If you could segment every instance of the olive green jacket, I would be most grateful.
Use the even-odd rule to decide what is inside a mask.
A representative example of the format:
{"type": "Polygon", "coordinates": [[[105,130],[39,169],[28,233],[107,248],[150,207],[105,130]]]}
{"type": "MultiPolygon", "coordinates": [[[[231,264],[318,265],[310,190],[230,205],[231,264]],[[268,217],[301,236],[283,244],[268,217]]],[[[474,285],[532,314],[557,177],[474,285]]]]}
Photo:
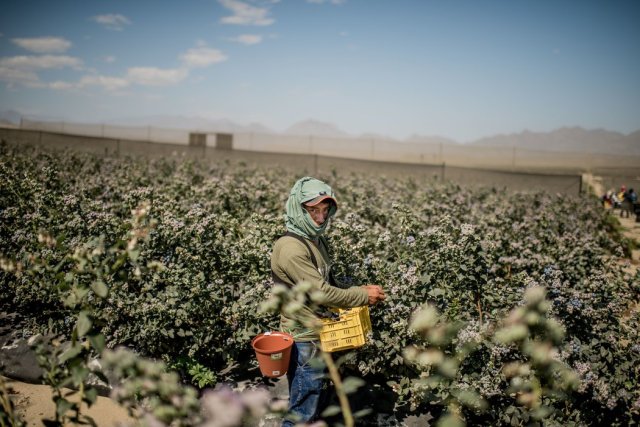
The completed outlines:
{"type": "MultiPolygon", "coordinates": [[[[313,290],[320,290],[325,294],[324,306],[335,308],[347,308],[361,306],[368,304],[368,294],[366,290],[360,287],[342,288],[330,285],[329,276],[329,256],[324,245],[319,243],[320,248],[313,241],[306,239],[309,246],[313,252],[318,264],[317,270],[310,257],[309,250],[304,243],[293,237],[283,235],[274,245],[271,260],[271,270],[286,284],[292,286],[303,281],[311,284],[313,290]]],[[[309,308],[305,307],[298,315],[297,319],[289,318],[281,314],[281,329],[295,335],[310,330],[302,325],[306,319],[313,318],[314,314],[309,308]]],[[[308,341],[320,339],[316,333],[312,333],[296,339],[300,341],[308,341]]],[[[321,315],[317,312],[316,317],[321,315]]]]}

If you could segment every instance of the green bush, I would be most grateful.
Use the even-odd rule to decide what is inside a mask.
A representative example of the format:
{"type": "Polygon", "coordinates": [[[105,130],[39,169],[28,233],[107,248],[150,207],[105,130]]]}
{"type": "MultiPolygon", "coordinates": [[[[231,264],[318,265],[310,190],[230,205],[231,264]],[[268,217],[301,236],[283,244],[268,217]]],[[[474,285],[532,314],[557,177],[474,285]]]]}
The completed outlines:
{"type": "MultiPolygon", "coordinates": [[[[474,350],[462,360],[451,383],[459,390],[472,390],[489,408],[481,412],[462,406],[460,416],[471,424],[525,424],[529,411],[513,405],[509,379],[502,374],[504,366],[523,358],[520,349],[491,341],[491,329],[523,302],[526,288],[544,286],[551,304],[548,312],[564,331],[564,339],[556,345],[555,360],[578,373],[578,386],[547,419],[560,424],[626,425],[639,419],[640,314],[629,306],[640,294],[640,274],[628,275],[618,261],[625,251],[597,201],[542,193],[514,193],[492,188],[463,188],[452,183],[337,174],[318,177],[331,183],[337,192],[339,212],[329,231],[336,276],[345,286],[374,282],[385,287],[389,301],[371,310],[373,332],[366,347],[346,355],[347,364],[371,381],[407,385],[425,375],[425,370],[405,360],[405,348],[426,343],[409,325],[414,312],[428,301],[446,321],[460,325],[452,349],[472,343],[474,350]]],[[[77,252],[97,253],[131,237],[131,212],[146,201],[153,226],[148,235],[118,266],[111,265],[99,278],[109,290],[107,297],[92,300],[93,318],[110,349],[123,344],[143,355],[171,361],[186,360],[216,374],[237,362],[245,367],[251,362],[250,337],[277,326],[277,318],[256,309],[270,294],[270,247],[284,231],[282,214],[290,186],[299,178],[282,170],[190,161],[100,157],[70,152],[48,152],[5,146],[0,147],[0,248],[3,270],[0,274],[0,305],[28,316],[32,333],[49,325],[58,334],[71,336],[77,314],[59,302],[61,293],[95,286],[95,275],[76,271],[66,254],[77,252]]],[[[429,401],[415,402],[414,411],[430,411],[429,401]]],[[[397,411],[406,411],[404,396],[399,396],[397,411]]],[[[394,386],[399,395],[408,388],[394,386]]]]}

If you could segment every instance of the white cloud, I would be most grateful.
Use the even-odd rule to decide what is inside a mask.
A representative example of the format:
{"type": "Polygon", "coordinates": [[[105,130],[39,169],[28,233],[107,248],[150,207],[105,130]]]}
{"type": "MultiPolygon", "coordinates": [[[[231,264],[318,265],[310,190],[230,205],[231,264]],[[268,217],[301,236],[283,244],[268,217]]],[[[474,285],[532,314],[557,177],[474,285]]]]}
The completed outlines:
{"type": "Polygon", "coordinates": [[[44,69],[56,69],[68,67],[80,69],[82,65],[82,61],[77,58],[64,55],[22,55],[24,56],[19,56],[0,58],[0,66],[8,67],[19,70],[44,69]]]}
{"type": "Polygon", "coordinates": [[[103,61],[107,63],[112,63],[116,61],[116,57],[112,55],[108,55],[103,57],[103,61]]]}
{"type": "Polygon", "coordinates": [[[134,67],[128,69],[126,78],[129,82],[149,86],[161,86],[170,85],[178,83],[188,76],[188,70],[184,68],[176,69],[162,69],[154,67],[134,67]]]}
{"type": "Polygon", "coordinates": [[[109,91],[116,91],[127,87],[132,84],[136,84],[150,86],[160,86],[174,84],[184,79],[188,75],[188,71],[183,69],[162,69],[151,67],[135,67],[129,69],[125,77],[116,77],[100,75],[87,75],[82,77],[79,81],[72,83],[61,81],[52,82],[48,85],[51,89],[64,90],[82,88],[93,86],[97,87],[101,87],[109,91]]]}
{"type": "Polygon", "coordinates": [[[52,82],[48,84],[48,87],[55,90],[65,90],[73,88],[77,86],[71,83],[60,81],[55,81],[57,82],[52,82]]]}
{"type": "Polygon", "coordinates": [[[78,87],[95,86],[99,86],[103,87],[108,90],[115,90],[127,87],[130,83],[127,79],[123,78],[98,75],[89,75],[81,78],[77,85],[78,87]]]}
{"type": "Polygon", "coordinates": [[[78,69],[82,69],[82,61],[77,58],[63,55],[24,55],[22,56],[4,57],[0,59],[0,81],[6,82],[10,86],[17,85],[21,85],[29,87],[42,87],[46,86],[40,79],[36,72],[40,70],[51,69],[71,68],[78,69]]]}
{"type": "Polygon", "coordinates": [[[117,77],[113,77],[98,75],[85,75],[78,81],[74,83],[62,81],[58,81],[52,82],[47,85],[50,89],[59,90],[65,90],[83,88],[89,86],[98,86],[111,91],[117,90],[129,86],[130,82],[126,79],[117,77]]]}
{"type": "MultiPolygon", "coordinates": [[[[182,64],[179,68],[134,67],[128,68],[125,74],[120,76],[107,76],[92,72],[90,68],[86,68],[80,59],[65,55],[26,55],[7,57],[0,57],[0,81],[7,83],[10,87],[17,85],[49,88],[55,90],[69,90],[95,86],[110,91],[114,91],[134,85],[151,86],[165,86],[178,84],[189,76],[191,67],[204,67],[227,60],[227,56],[220,50],[208,47],[202,42],[181,55],[182,64]],[[42,82],[38,74],[41,70],[69,68],[91,73],[75,81],[68,81],[60,80],[49,82],[42,82]]],[[[117,59],[113,56],[106,56],[102,58],[105,62],[110,63],[117,59]]]]}
{"type": "Polygon", "coordinates": [[[36,73],[32,71],[21,70],[1,65],[0,66],[0,81],[7,83],[11,87],[15,85],[23,85],[29,87],[41,87],[42,85],[36,73]]]}
{"type": "Polygon", "coordinates": [[[226,61],[228,57],[224,53],[219,50],[203,46],[192,48],[180,57],[187,67],[205,67],[209,65],[226,61]]]}
{"type": "Polygon", "coordinates": [[[63,38],[55,37],[40,37],[38,38],[16,38],[12,39],[12,42],[22,48],[37,53],[60,53],[64,52],[70,48],[72,44],[71,42],[63,38]]]}
{"type": "Polygon", "coordinates": [[[219,0],[220,4],[224,7],[232,11],[234,15],[223,17],[220,22],[227,24],[265,26],[273,24],[275,20],[269,16],[269,9],[265,7],[256,7],[244,2],[236,0],[219,0]]]}
{"type": "Polygon", "coordinates": [[[93,16],[91,19],[108,29],[116,31],[120,31],[123,30],[125,25],[130,25],[131,21],[126,17],[122,15],[118,14],[106,14],[102,15],[93,16]]]}
{"type": "Polygon", "coordinates": [[[262,42],[263,38],[261,35],[248,34],[244,34],[233,38],[231,38],[228,40],[247,45],[251,45],[258,44],[262,42]]]}

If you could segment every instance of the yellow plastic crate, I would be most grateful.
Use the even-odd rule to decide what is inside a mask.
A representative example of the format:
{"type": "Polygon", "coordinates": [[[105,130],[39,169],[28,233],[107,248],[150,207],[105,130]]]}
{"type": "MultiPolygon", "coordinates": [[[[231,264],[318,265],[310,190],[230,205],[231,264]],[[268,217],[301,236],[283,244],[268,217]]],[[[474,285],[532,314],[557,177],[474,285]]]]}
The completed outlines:
{"type": "Polygon", "coordinates": [[[320,334],[321,347],[324,352],[332,352],[356,348],[363,346],[366,342],[366,336],[372,329],[370,319],[368,306],[361,306],[348,309],[339,309],[339,320],[322,319],[323,325],[320,334]]]}

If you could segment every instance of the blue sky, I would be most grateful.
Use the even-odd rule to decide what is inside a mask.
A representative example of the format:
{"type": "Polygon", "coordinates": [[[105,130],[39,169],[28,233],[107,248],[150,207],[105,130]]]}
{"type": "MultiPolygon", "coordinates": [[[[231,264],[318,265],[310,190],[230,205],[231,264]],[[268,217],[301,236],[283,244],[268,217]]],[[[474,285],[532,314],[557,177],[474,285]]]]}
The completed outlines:
{"type": "Polygon", "coordinates": [[[525,1],[333,0],[55,1],[11,0],[4,2],[0,16],[0,110],[13,109],[27,115],[74,121],[100,122],[122,118],[164,114],[232,120],[244,125],[255,121],[280,132],[298,121],[312,119],[329,122],[352,134],[370,132],[402,139],[414,134],[445,136],[463,142],[499,133],[548,131],[564,126],[607,129],[627,133],[640,129],[640,1],[525,1]]]}

